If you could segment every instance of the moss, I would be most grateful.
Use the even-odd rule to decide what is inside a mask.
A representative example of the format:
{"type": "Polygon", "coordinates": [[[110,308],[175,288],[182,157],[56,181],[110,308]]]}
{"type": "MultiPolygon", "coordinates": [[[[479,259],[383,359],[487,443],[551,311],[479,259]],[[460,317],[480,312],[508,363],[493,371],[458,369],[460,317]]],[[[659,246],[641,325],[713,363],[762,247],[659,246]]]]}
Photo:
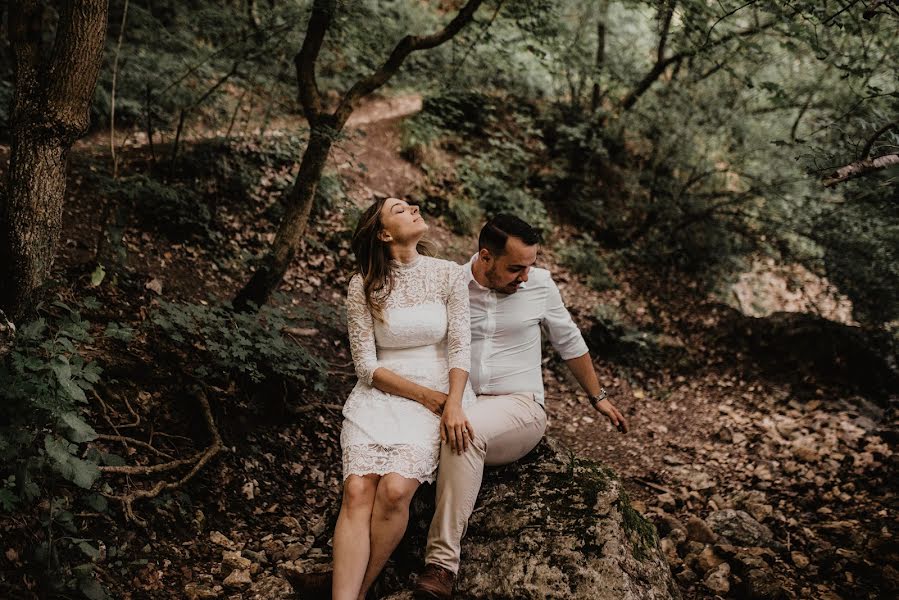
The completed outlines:
{"type": "Polygon", "coordinates": [[[617,506],[622,516],[623,527],[632,545],[633,556],[639,560],[644,560],[649,557],[651,549],[655,547],[657,539],[657,533],[654,525],[633,508],[628,495],[622,486],[617,503],[617,506]]]}

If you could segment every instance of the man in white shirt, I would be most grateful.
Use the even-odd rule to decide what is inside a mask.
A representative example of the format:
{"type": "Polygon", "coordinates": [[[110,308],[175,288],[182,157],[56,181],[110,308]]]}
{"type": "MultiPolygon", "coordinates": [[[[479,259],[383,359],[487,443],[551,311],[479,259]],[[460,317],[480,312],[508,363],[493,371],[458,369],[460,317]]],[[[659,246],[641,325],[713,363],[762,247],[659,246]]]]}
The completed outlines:
{"type": "Polygon", "coordinates": [[[607,398],[597,378],[589,352],[581,334],[563,303],[558,288],[547,270],[535,267],[539,237],[528,224],[511,215],[497,215],[484,226],[479,237],[479,251],[468,264],[472,338],[470,379],[479,401],[467,411],[468,428],[462,430],[464,445],[455,443],[453,431],[443,436],[454,442],[442,444],[438,475],[436,509],[429,532],[424,571],[416,582],[415,593],[417,598],[449,599],[459,564],[461,543],[480,488],[484,467],[507,464],[520,459],[533,449],[544,435],[546,424],[542,375],[541,328],[589,397],[593,408],[603,414],[621,432],[627,432],[626,420],[607,398]]]}

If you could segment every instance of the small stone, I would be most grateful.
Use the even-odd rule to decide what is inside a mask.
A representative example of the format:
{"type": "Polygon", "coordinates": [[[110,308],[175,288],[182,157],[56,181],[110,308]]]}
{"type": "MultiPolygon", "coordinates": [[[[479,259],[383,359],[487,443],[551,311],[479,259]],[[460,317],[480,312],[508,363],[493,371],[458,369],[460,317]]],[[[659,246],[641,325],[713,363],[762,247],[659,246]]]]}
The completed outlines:
{"type": "Polygon", "coordinates": [[[236,569],[229,574],[222,583],[227,587],[238,588],[244,587],[252,583],[252,581],[249,569],[236,569]]]}
{"type": "Polygon", "coordinates": [[[220,587],[216,588],[193,582],[192,582],[185,585],[184,590],[185,597],[189,600],[208,600],[218,598],[222,590],[220,587]]]}
{"type": "Polygon", "coordinates": [[[730,591],[730,586],[729,577],[731,570],[727,562],[723,562],[718,567],[706,574],[704,579],[704,583],[708,589],[714,593],[724,596],[730,591]]]}
{"type": "Polygon", "coordinates": [[[659,504],[663,509],[668,510],[674,510],[677,505],[675,497],[670,493],[666,492],[657,496],[657,500],[659,504]]]}
{"type": "Polygon", "coordinates": [[[748,597],[752,600],[779,600],[783,594],[783,588],[769,568],[763,569],[752,569],[745,575],[745,582],[748,597]]]}
{"type": "Polygon", "coordinates": [[[808,557],[801,553],[797,551],[793,551],[790,555],[793,563],[797,568],[803,570],[808,567],[810,562],[808,557]]]}
{"type": "Polygon", "coordinates": [[[222,565],[225,571],[242,570],[248,569],[252,566],[252,561],[242,556],[240,551],[226,551],[228,550],[222,552],[222,565]]]}
{"type": "Polygon", "coordinates": [[[750,515],[743,510],[724,509],[710,514],[706,520],[711,530],[735,544],[743,546],[765,546],[770,545],[773,539],[773,535],[770,529],[760,523],[750,515]]]}
{"type": "Polygon", "coordinates": [[[284,558],[291,561],[295,560],[307,554],[311,546],[308,542],[301,544],[292,544],[286,547],[284,551],[284,558]]]}
{"type": "Polygon", "coordinates": [[[249,600],[285,600],[297,597],[293,588],[285,579],[274,576],[264,576],[258,581],[253,583],[247,592],[245,597],[249,600]]]}
{"type": "Polygon", "coordinates": [[[676,574],[675,577],[680,585],[685,588],[688,588],[698,580],[698,576],[694,571],[687,567],[686,567],[676,574]]]}
{"type": "Polygon", "coordinates": [[[234,549],[234,543],[222,533],[218,531],[211,531],[209,537],[211,543],[230,549],[234,549]]]}
{"type": "Polygon", "coordinates": [[[703,550],[697,557],[695,563],[698,572],[703,573],[703,574],[716,568],[725,561],[715,553],[711,546],[707,546],[703,550]]]}
{"type": "Polygon", "coordinates": [[[670,538],[667,537],[660,540],[660,546],[668,564],[672,566],[680,564],[681,560],[677,553],[677,544],[670,538]]]}
{"type": "Polygon", "coordinates": [[[691,516],[687,523],[686,527],[687,539],[705,544],[712,544],[717,540],[717,536],[701,518],[695,516],[691,516]]]}
{"type": "Polygon", "coordinates": [[[678,529],[685,530],[683,523],[675,517],[665,512],[661,512],[656,515],[654,519],[658,532],[660,536],[667,536],[672,531],[678,529]]]}

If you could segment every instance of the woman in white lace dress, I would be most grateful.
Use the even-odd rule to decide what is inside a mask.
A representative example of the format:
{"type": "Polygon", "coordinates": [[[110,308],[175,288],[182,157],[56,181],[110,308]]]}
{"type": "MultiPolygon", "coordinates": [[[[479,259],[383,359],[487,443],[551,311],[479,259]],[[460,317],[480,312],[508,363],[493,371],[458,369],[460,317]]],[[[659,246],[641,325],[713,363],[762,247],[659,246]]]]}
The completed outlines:
{"type": "Polygon", "coordinates": [[[441,439],[461,453],[467,449],[472,431],[463,409],[476,400],[467,378],[470,367],[470,332],[468,291],[462,266],[419,253],[421,238],[429,230],[417,207],[395,197],[375,202],[362,216],[352,240],[359,271],[350,281],[347,300],[349,338],[358,381],[345,403],[341,439],[344,479],[343,501],[334,536],[333,599],[361,600],[406,531],[409,503],[420,483],[435,481],[441,439]]]}

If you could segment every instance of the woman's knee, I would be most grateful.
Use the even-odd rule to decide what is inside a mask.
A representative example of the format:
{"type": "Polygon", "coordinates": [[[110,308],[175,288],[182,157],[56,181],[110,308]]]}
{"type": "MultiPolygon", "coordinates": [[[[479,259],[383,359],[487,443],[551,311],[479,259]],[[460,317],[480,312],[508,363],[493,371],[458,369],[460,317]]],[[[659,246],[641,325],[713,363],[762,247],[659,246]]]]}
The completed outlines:
{"type": "Polygon", "coordinates": [[[405,509],[410,503],[413,495],[418,486],[417,483],[410,482],[409,480],[398,476],[394,477],[388,476],[383,478],[379,483],[377,491],[377,499],[384,507],[393,510],[405,509]]]}
{"type": "Polygon", "coordinates": [[[374,501],[375,495],[378,485],[378,481],[365,477],[351,476],[344,482],[343,503],[348,509],[371,507],[374,501]]]}

